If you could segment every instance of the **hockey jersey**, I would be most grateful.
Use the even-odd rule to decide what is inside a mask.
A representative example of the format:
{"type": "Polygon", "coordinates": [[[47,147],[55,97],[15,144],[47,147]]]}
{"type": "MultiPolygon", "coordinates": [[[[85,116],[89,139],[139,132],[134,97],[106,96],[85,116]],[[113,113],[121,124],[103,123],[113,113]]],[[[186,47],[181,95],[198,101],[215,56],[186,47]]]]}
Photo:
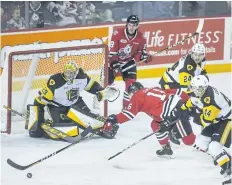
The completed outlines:
{"type": "Polygon", "coordinates": [[[122,124],[123,123],[128,121],[134,118],[139,112],[143,112],[154,119],[157,123],[163,120],[168,116],[170,116],[171,111],[175,108],[179,100],[184,99],[186,99],[187,94],[183,93],[180,89],[173,89],[163,90],[157,87],[153,87],[155,88],[145,88],[138,91],[134,94],[130,100],[128,107],[118,114],[116,115],[118,123],[122,124]]]}
{"type": "Polygon", "coordinates": [[[210,86],[209,86],[204,94],[201,98],[198,98],[194,97],[192,93],[190,94],[190,98],[186,103],[187,107],[190,107],[195,106],[200,110],[201,110],[200,118],[201,124],[205,127],[211,124],[213,124],[217,123],[221,120],[231,119],[231,100],[222,93],[215,88],[210,86]]]}
{"type": "Polygon", "coordinates": [[[39,91],[39,95],[36,98],[37,103],[44,105],[49,104],[51,104],[55,106],[70,106],[76,103],[78,99],[80,94],[79,93],[80,91],[85,90],[90,93],[95,94],[99,91],[103,90],[99,83],[90,78],[80,67],[78,74],[75,79],[71,82],[66,81],[63,75],[63,73],[58,73],[54,75],[51,76],[48,81],[44,88],[43,88],[39,91]]]}
{"type": "Polygon", "coordinates": [[[124,29],[119,29],[114,31],[113,33],[109,47],[109,58],[110,62],[116,61],[123,62],[127,62],[132,60],[133,58],[137,63],[138,61],[139,63],[142,52],[146,52],[146,41],[144,37],[141,32],[137,31],[134,37],[133,38],[129,38],[126,32],[126,28],[122,28],[124,29]]]}
{"type": "Polygon", "coordinates": [[[206,74],[206,71],[204,70],[205,62],[205,58],[200,64],[196,64],[193,59],[192,59],[190,54],[183,56],[180,60],[175,63],[172,67],[167,69],[162,78],[166,84],[176,84],[176,88],[181,88],[185,90],[186,90],[191,81],[191,79],[195,76],[199,75],[206,74]]]}

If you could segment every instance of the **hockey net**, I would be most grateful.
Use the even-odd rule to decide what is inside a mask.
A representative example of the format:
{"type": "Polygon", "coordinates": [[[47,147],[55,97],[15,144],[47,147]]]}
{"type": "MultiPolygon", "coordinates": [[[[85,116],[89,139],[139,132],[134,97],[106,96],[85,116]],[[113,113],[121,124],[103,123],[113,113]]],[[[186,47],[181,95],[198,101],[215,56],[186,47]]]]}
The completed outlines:
{"type": "MultiPolygon", "coordinates": [[[[108,53],[107,46],[103,44],[82,46],[69,46],[69,43],[62,42],[64,43],[46,44],[35,44],[30,47],[12,47],[7,49],[2,57],[3,53],[1,53],[1,60],[4,56],[4,64],[3,72],[1,76],[1,112],[0,116],[1,124],[1,132],[10,134],[13,130],[13,134],[18,132],[12,128],[12,123],[16,124],[20,117],[14,114],[10,111],[2,107],[5,105],[17,111],[24,114],[26,113],[26,105],[34,103],[34,99],[38,92],[46,83],[50,76],[63,71],[65,63],[71,60],[76,62],[88,75],[105,87],[107,84],[107,70],[108,66],[107,61],[108,53]]],[[[107,103],[98,103],[90,93],[84,91],[80,94],[90,109],[102,115],[107,115],[107,103]]],[[[20,127],[24,129],[24,125],[21,122],[20,127]]]]}

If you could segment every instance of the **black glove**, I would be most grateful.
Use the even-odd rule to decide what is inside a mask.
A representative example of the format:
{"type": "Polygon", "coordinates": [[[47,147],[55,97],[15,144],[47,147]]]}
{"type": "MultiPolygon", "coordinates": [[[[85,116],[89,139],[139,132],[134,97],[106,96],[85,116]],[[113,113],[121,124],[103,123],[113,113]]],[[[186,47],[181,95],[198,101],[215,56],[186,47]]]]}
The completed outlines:
{"type": "Polygon", "coordinates": [[[152,56],[148,54],[145,52],[144,51],[141,55],[140,60],[142,61],[143,59],[145,63],[148,63],[152,61],[152,56]]]}
{"type": "Polygon", "coordinates": [[[116,135],[119,128],[118,124],[117,126],[118,121],[117,123],[117,119],[116,115],[112,114],[113,115],[108,116],[103,127],[102,133],[102,137],[104,137],[110,139],[111,139],[116,135]]]}
{"type": "Polygon", "coordinates": [[[160,123],[160,127],[159,132],[163,132],[170,131],[172,127],[173,126],[168,123],[170,122],[165,121],[161,121],[160,123]]]}

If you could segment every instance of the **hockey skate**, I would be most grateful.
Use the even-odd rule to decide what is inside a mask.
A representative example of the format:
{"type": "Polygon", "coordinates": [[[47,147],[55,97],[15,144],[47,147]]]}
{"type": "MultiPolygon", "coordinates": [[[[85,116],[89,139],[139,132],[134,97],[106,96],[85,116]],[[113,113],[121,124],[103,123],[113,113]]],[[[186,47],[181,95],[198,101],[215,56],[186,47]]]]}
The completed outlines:
{"type": "Polygon", "coordinates": [[[170,159],[174,158],[173,152],[171,148],[170,143],[166,143],[168,144],[164,145],[162,149],[156,151],[157,156],[161,158],[165,158],[170,159]]]}
{"type": "Polygon", "coordinates": [[[231,172],[231,166],[230,166],[225,170],[221,170],[221,172],[220,172],[224,177],[224,182],[223,180],[222,185],[232,185],[231,172]]]}

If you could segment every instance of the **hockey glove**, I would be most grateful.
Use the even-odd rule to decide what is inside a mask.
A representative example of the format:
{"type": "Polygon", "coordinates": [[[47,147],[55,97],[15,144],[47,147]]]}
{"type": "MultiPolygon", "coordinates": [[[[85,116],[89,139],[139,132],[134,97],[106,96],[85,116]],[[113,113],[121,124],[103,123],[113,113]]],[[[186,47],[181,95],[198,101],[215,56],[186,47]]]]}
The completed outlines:
{"type": "Polygon", "coordinates": [[[160,127],[159,132],[163,132],[161,133],[165,132],[170,131],[172,127],[171,126],[168,121],[161,121],[160,123],[160,127]]]}
{"type": "Polygon", "coordinates": [[[118,88],[113,86],[107,86],[105,89],[96,93],[97,100],[100,102],[101,101],[107,100],[111,102],[115,101],[119,96],[120,94],[120,92],[118,88]]]}
{"type": "Polygon", "coordinates": [[[148,63],[152,61],[152,56],[145,52],[144,52],[141,54],[140,61],[145,61],[143,62],[148,63]]]}
{"type": "Polygon", "coordinates": [[[116,135],[119,128],[118,124],[117,126],[118,121],[117,123],[117,119],[116,115],[112,114],[113,115],[108,116],[108,118],[107,118],[103,127],[102,136],[103,137],[110,139],[111,139],[116,135]]]}

